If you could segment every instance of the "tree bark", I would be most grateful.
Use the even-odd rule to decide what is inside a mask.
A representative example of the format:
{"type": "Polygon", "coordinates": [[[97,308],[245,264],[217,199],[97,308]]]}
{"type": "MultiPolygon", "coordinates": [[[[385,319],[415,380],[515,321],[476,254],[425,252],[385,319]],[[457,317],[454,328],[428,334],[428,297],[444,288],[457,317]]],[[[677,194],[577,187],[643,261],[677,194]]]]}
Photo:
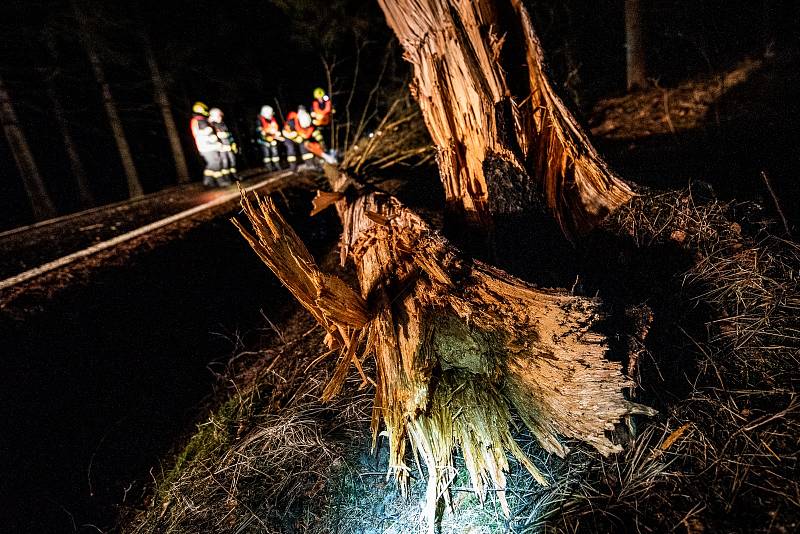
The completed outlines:
{"type": "Polygon", "coordinates": [[[493,213],[524,211],[541,195],[567,236],[583,232],[633,196],[630,188],[608,169],[577,122],[554,91],[545,74],[542,49],[526,9],[520,0],[379,0],[388,22],[398,37],[414,70],[414,82],[412,87],[437,150],[440,174],[448,204],[460,206],[471,220],[487,223],[493,213]]]}
{"type": "MultiPolygon", "coordinates": [[[[72,135],[71,129],[66,118],[66,114],[56,90],[54,77],[56,73],[45,73],[46,91],[52,107],[53,115],[62,138],[72,174],[75,180],[81,207],[86,208],[94,206],[94,200],[85,170],[72,135]]],[[[54,64],[58,64],[58,53],[53,36],[50,32],[44,32],[44,40],[54,64]]]]}
{"type": "Polygon", "coordinates": [[[39,221],[55,216],[56,210],[45,187],[44,183],[24,134],[19,124],[16,113],[13,107],[11,97],[6,89],[2,78],[0,78],[0,118],[6,138],[28,195],[34,218],[39,221]]]}
{"type": "Polygon", "coordinates": [[[154,99],[161,112],[173,157],[178,183],[189,183],[190,177],[179,135],[171,109],[168,94],[147,34],[143,30],[142,37],[147,61],[151,76],[154,93],[154,99]]]}
{"type": "Polygon", "coordinates": [[[640,6],[640,0],[625,0],[625,26],[626,44],[627,88],[629,91],[637,88],[643,88],[646,84],[646,71],[645,56],[642,31],[642,20],[640,6]]]}
{"type": "Polygon", "coordinates": [[[425,513],[432,532],[438,498],[448,498],[447,488],[453,479],[453,445],[461,447],[474,490],[482,500],[491,484],[500,491],[500,501],[508,514],[504,493],[509,453],[518,459],[542,485],[548,482],[513,439],[511,410],[515,408],[545,451],[564,456],[568,449],[559,436],[585,441],[605,455],[621,450],[604,435],[623,417],[632,413],[653,414],[652,410],[624,399],[623,390],[632,383],[623,376],[620,364],[604,360],[604,336],[589,330],[599,317],[597,301],[553,290],[543,291],[479,261],[466,259],[448,242],[392,196],[355,188],[343,174],[334,178],[333,193],[322,193],[315,202],[315,212],[334,202],[343,225],[341,255],[354,261],[359,287],[355,289],[322,271],[270,200],[259,200],[256,206],[244,195],[242,205],[255,233],[233,221],[255,251],[326,330],[328,347],[339,349],[340,359],[322,398],[328,400],[340,392],[350,366],[355,365],[364,382],[376,387],[372,418],[373,448],[382,422],[389,437],[390,470],[403,485],[407,482],[406,445],[409,441],[428,468],[428,489],[425,513]],[[375,377],[368,377],[361,362],[370,354],[375,358],[375,377]]]}
{"type": "Polygon", "coordinates": [[[77,23],[79,36],[88,56],[96,82],[100,86],[103,104],[121,160],[126,178],[130,198],[143,195],[143,189],[137,173],[132,155],[110,87],[106,79],[104,70],[91,33],[85,13],[80,4],[81,0],[71,0],[74,15],[77,23]]]}

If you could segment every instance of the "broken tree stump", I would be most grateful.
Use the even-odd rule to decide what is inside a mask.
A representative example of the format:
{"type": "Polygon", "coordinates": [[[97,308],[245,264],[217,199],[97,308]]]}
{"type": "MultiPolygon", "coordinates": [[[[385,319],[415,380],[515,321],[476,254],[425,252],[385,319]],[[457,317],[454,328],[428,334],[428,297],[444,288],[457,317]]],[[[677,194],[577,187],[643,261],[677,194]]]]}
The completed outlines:
{"type": "Polygon", "coordinates": [[[326,400],[340,393],[351,364],[356,367],[363,380],[374,385],[375,397],[372,417],[373,447],[383,424],[390,445],[390,471],[404,487],[408,480],[406,448],[408,442],[425,463],[428,474],[426,518],[432,527],[438,498],[449,499],[447,489],[454,478],[453,449],[461,448],[474,490],[482,500],[491,485],[499,490],[500,503],[508,514],[504,492],[509,452],[543,485],[548,482],[515,441],[511,433],[512,411],[516,411],[545,450],[563,457],[568,450],[562,438],[584,441],[605,455],[621,450],[606,435],[627,414],[652,414],[653,410],[626,400],[622,390],[631,385],[618,364],[604,359],[604,337],[591,329],[599,317],[597,301],[554,290],[542,290],[479,261],[465,258],[450,243],[391,195],[358,189],[344,174],[334,179],[334,192],[318,196],[315,212],[334,202],[344,228],[341,244],[342,259],[353,260],[360,287],[352,288],[338,278],[323,273],[270,199],[242,197],[242,205],[254,231],[234,219],[234,223],[255,251],[326,330],[326,343],[339,351],[340,359],[323,395],[326,400]],[[370,355],[375,361],[375,376],[367,378],[361,362],[370,355]]]}
{"type": "Polygon", "coordinates": [[[411,89],[419,104],[428,129],[437,148],[440,175],[449,206],[460,206],[468,219],[486,226],[493,213],[511,213],[525,210],[542,198],[567,236],[585,232],[633,196],[631,189],[609,169],[592,145],[581,127],[555,92],[545,73],[543,52],[529,15],[521,0],[378,0],[389,25],[397,36],[414,71],[414,80],[411,89]]]}

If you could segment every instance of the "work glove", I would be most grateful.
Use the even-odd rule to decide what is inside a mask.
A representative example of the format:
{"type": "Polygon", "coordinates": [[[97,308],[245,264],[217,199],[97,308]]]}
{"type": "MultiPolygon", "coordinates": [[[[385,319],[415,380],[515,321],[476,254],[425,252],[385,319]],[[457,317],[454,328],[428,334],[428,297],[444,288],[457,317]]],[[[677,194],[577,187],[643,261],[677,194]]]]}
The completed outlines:
{"type": "Polygon", "coordinates": [[[233,152],[238,154],[238,147],[236,143],[237,142],[232,142],[230,146],[231,146],[231,149],[233,152]]]}

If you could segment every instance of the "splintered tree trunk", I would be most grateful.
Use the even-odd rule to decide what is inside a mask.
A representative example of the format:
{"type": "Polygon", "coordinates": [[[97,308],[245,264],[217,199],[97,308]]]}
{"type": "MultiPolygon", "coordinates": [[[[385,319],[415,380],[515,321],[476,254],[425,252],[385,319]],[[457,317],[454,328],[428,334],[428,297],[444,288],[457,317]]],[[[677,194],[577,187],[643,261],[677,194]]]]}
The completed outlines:
{"type": "Polygon", "coordinates": [[[119,115],[116,104],[105,76],[105,72],[94,42],[85,13],[82,9],[80,4],[81,0],[72,0],[72,7],[79,31],[80,38],[88,56],[96,82],[100,86],[103,104],[121,160],[126,177],[129,194],[131,198],[143,195],[143,189],[137,173],[131,151],[119,115]]]}
{"type": "Polygon", "coordinates": [[[535,195],[543,196],[564,231],[569,235],[585,231],[632,196],[630,188],[611,172],[594,149],[583,131],[553,89],[544,72],[542,49],[522,0],[379,0],[388,22],[398,37],[414,70],[414,92],[438,152],[439,169],[448,204],[461,206],[476,221],[489,221],[491,214],[525,210],[535,195]]]}
{"type": "Polygon", "coordinates": [[[147,35],[143,32],[142,36],[154,91],[154,99],[161,112],[166,131],[169,141],[175,166],[178,183],[188,183],[190,179],[185,157],[176,125],[171,109],[168,95],[166,91],[165,85],[147,35]]]}
{"type": "Polygon", "coordinates": [[[641,23],[642,25],[642,20],[639,0],[625,0],[625,24],[626,46],[627,84],[627,89],[631,90],[644,87],[646,83],[646,72],[644,48],[641,23]]]}
{"type": "Polygon", "coordinates": [[[26,190],[31,206],[34,218],[40,220],[53,217],[56,212],[55,208],[45,188],[44,183],[24,134],[20,126],[9,94],[5,87],[3,80],[0,77],[0,118],[7,140],[26,190]]]}
{"type": "Polygon", "coordinates": [[[321,272],[306,248],[268,199],[253,203],[243,195],[243,206],[255,233],[233,220],[255,251],[326,330],[328,347],[339,349],[340,360],[322,396],[327,400],[340,392],[351,364],[376,389],[372,419],[373,444],[383,424],[388,435],[391,471],[403,485],[407,480],[406,447],[409,442],[426,465],[428,480],[426,515],[432,532],[438,498],[449,499],[447,489],[454,477],[453,446],[460,447],[476,493],[482,500],[490,487],[498,488],[501,503],[508,514],[504,493],[509,453],[518,459],[542,485],[548,482],[519,446],[510,433],[514,408],[545,450],[562,456],[568,451],[560,436],[584,441],[606,455],[621,450],[605,436],[624,415],[653,412],[624,398],[623,389],[631,385],[618,364],[605,360],[604,336],[589,330],[598,318],[598,302],[559,291],[543,291],[479,261],[467,259],[422,220],[389,195],[356,190],[342,174],[333,180],[334,193],[320,193],[315,203],[315,212],[334,202],[345,230],[341,242],[342,259],[351,259],[355,264],[359,287],[353,289],[341,280],[321,272]],[[375,358],[375,376],[367,376],[362,364],[367,355],[375,358]]]}
{"type": "MultiPolygon", "coordinates": [[[[619,365],[605,359],[605,338],[592,329],[599,317],[599,302],[559,291],[538,289],[508,274],[464,255],[392,196],[360,187],[344,174],[331,173],[332,193],[319,193],[312,214],[334,203],[342,223],[341,256],[354,262],[358,288],[322,272],[270,200],[241,202],[254,231],[233,220],[255,251],[326,330],[328,347],[339,349],[340,358],[322,398],[329,399],[340,392],[351,365],[374,387],[373,447],[382,425],[389,439],[390,469],[402,484],[408,481],[407,444],[423,460],[428,472],[426,516],[432,533],[438,499],[449,499],[447,488],[454,478],[453,448],[460,447],[475,491],[482,500],[493,485],[507,514],[505,479],[510,453],[543,485],[548,482],[511,436],[512,412],[516,411],[544,450],[562,456],[567,452],[563,437],[583,441],[606,455],[620,450],[606,435],[622,417],[631,414],[653,414],[652,410],[624,399],[623,390],[631,385],[619,365]],[[369,377],[362,362],[369,356],[375,359],[374,374],[369,377]]],[[[568,235],[586,230],[633,195],[629,187],[610,172],[552,88],[543,72],[542,51],[520,0],[379,0],[389,23],[399,37],[416,76],[413,89],[438,152],[440,174],[450,206],[458,206],[476,223],[490,223],[493,212],[525,210],[535,195],[541,194],[568,235]]]]}
{"type": "MultiPolygon", "coordinates": [[[[63,107],[55,86],[54,73],[45,75],[46,79],[46,89],[53,111],[53,116],[59,129],[67,156],[70,164],[70,168],[75,179],[81,206],[85,208],[94,205],[94,198],[91,192],[84,166],[81,160],[63,107]]],[[[54,63],[58,64],[58,54],[53,35],[49,32],[44,32],[43,37],[49,53],[54,63]]]]}

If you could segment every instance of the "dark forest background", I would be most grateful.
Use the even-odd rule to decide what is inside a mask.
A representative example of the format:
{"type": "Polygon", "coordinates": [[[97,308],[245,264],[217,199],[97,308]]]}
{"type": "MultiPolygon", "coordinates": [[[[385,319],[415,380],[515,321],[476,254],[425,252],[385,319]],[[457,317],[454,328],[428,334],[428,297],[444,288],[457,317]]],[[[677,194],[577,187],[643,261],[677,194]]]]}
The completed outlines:
{"type": "MultiPolygon", "coordinates": [[[[385,64],[384,83],[389,87],[400,88],[407,79],[407,70],[376,3],[357,0],[310,1],[260,0],[225,2],[177,0],[122,2],[81,0],[125,128],[145,193],[176,185],[176,175],[161,115],[153,99],[152,83],[142,46],[143,33],[150,39],[167,88],[191,172],[197,177],[201,168],[188,129],[191,105],[196,99],[221,108],[244,149],[242,168],[259,165],[252,139],[255,117],[262,104],[271,105],[283,113],[299,104],[309,104],[312,88],[327,85],[324,61],[335,63],[333,96],[341,120],[344,105],[354,88],[351,106],[356,111],[365,102],[385,64]]],[[[126,198],[125,178],[100,98],[69,1],[6,0],[0,4],[0,71],[49,192],[60,214],[79,210],[79,198],[59,132],[53,122],[53,104],[45,87],[50,79],[67,114],[97,204],[126,198]],[[55,55],[46,47],[46,35],[53,36],[55,55]]],[[[797,45],[797,5],[773,0],[641,0],[648,76],[665,88],[691,76],[720,72],[748,55],[761,55],[768,50],[793,50],[797,45]]],[[[552,73],[564,97],[585,112],[599,99],[625,92],[624,1],[594,2],[542,0],[530,3],[552,73]]],[[[23,185],[4,137],[0,137],[0,230],[34,221],[23,185]]]]}

